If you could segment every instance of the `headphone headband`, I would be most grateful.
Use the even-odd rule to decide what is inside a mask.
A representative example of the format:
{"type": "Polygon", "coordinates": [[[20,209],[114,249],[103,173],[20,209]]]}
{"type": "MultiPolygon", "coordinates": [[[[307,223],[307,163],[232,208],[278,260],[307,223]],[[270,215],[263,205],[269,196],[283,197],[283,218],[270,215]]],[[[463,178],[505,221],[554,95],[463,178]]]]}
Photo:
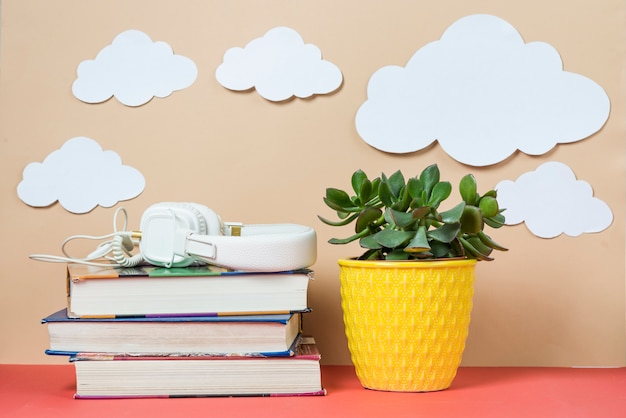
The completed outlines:
{"type": "Polygon", "coordinates": [[[184,242],[186,248],[181,252],[201,259],[209,263],[240,270],[275,271],[281,271],[294,270],[310,266],[315,262],[316,248],[316,241],[315,232],[310,228],[299,225],[289,224],[257,225],[241,225],[241,236],[216,236],[193,234],[189,234],[184,242]]]}
{"type": "Polygon", "coordinates": [[[181,267],[200,262],[212,264],[235,270],[258,271],[286,271],[310,267],[316,261],[316,234],[312,228],[294,224],[245,224],[222,223],[220,218],[211,210],[198,204],[169,202],[153,205],[147,209],[142,216],[140,250],[144,260],[151,264],[166,267],[181,267]]]}

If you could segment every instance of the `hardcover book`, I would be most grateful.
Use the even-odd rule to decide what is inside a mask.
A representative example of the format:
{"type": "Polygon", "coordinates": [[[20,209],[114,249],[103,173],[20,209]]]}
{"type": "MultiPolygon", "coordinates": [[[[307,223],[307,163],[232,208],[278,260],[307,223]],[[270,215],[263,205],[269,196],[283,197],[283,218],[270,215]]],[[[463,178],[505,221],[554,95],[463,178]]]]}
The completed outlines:
{"type": "Polygon", "coordinates": [[[149,317],[93,318],[69,318],[65,308],[44,318],[41,323],[47,324],[51,348],[45,353],[66,355],[79,352],[100,352],[150,355],[171,353],[216,355],[235,354],[250,356],[288,356],[294,354],[292,347],[301,329],[301,313],[287,314],[225,316],[183,316],[149,317]]]}
{"type": "Polygon", "coordinates": [[[91,398],[183,397],[252,396],[291,396],[322,395],[326,394],[321,381],[320,354],[312,337],[303,337],[294,356],[288,357],[263,357],[231,356],[227,357],[203,356],[132,357],[93,353],[80,353],[70,358],[75,367],[77,387],[75,397],[84,399],[91,398]]]}
{"type": "Polygon", "coordinates": [[[74,263],[68,263],[67,275],[68,316],[74,318],[96,317],[189,315],[202,316],[300,312],[308,310],[307,292],[310,281],[313,277],[311,270],[303,270],[269,273],[230,271],[209,266],[174,268],[169,269],[151,266],[143,266],[132,268],[97,267],[74,263]]]}

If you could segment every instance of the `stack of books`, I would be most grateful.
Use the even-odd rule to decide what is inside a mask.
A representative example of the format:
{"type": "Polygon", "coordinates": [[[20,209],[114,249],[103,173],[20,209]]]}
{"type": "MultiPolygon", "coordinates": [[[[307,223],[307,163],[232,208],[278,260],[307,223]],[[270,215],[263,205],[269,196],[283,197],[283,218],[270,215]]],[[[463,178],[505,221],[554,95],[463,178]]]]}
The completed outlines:
{"type": "Polygon", "coordinates": [[[67,267],[67,307],[44,318],[42,322],[47,325],[51,345],[46,354],[68,356],[76,371],[76,398],[195,397],[224,396],[289,396],[322,395],[326,393],[321,384],[320,354],[312,337],[302,335],[302,317],[308,312],[307,293],[313,271],[263,272],[229,271],[209,266],[174,268],[169,269],[149,266],[131,268],[97,267],[71,263],[67,267]]]}

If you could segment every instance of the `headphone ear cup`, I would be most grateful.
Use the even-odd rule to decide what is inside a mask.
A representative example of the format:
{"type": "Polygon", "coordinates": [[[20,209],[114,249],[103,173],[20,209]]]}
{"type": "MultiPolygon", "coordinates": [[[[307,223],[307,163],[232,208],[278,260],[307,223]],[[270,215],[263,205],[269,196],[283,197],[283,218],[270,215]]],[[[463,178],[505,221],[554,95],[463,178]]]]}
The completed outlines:
{"type": "Polygon", "coordinates": [[[223,224],[221,218],[211,209],[203,205],[195,203],[186,203],[188,209],[194,211],[198,220],[202,225],[200,229],[197,233],[203,235],[223,235],[223,224]]]}
{"type": "Polygon", "coordinates": [[[186,232],[204,235],[219,235],[222,229],[221,221],[218,215],[207,207],[193,203],[163,202],[150,206],[143,214],[140,228],[142,232],[142,238],[140,244],[140,251],[145,261],[156,266],[171,267],[184,267],[192,264],[197,261],[196,258],[176,253],[174,241],[179,232],[186,232]]]}

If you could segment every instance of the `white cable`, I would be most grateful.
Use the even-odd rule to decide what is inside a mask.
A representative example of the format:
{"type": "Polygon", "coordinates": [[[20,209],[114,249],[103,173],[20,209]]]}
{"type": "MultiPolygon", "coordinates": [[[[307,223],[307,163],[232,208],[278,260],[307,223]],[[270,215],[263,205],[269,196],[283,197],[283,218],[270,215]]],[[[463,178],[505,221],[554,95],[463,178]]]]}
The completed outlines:
{"type": "Polygon", "coordinates": [[[113,260],[118,266],[123,267],[135,267],[143,261],[143,257],[139,254],[131,256],[130,252],[126,249],[123,243],[123,239],[128,236],[117,235],[115,236],[111,245],[112,248],[111,251],[113,255],[112,257],[104,257],[113,260]]]}
{"type": "Polygon", "coordinates": [[[125,208],[119,208],[114,212],[113,224],[114,232],[110,234],[100,236],[80,235],[74,235],[65,239],[61,246],[61,250],[64,256],[60,256],[41,254],[31,254],[28,258],[38,261],[65,263],[69,262],[95,266],[118,267],[133,267],[141,263],[143,259],[140,254],[132,255],[131,252],[140,233],[126,230],[128,217],[125,208]],[[85,257],[75,257],[69,254],[66,247],[70,242],[78,239],[99,240],[108,240],[99,244],[96,249],[85,257]],[[124,213],[123,230],[117,231],[117,218],[120,212],[124,213]],[[97,262],[92,261],[101,258],[114,262],[113,263],[97,262]]]}

